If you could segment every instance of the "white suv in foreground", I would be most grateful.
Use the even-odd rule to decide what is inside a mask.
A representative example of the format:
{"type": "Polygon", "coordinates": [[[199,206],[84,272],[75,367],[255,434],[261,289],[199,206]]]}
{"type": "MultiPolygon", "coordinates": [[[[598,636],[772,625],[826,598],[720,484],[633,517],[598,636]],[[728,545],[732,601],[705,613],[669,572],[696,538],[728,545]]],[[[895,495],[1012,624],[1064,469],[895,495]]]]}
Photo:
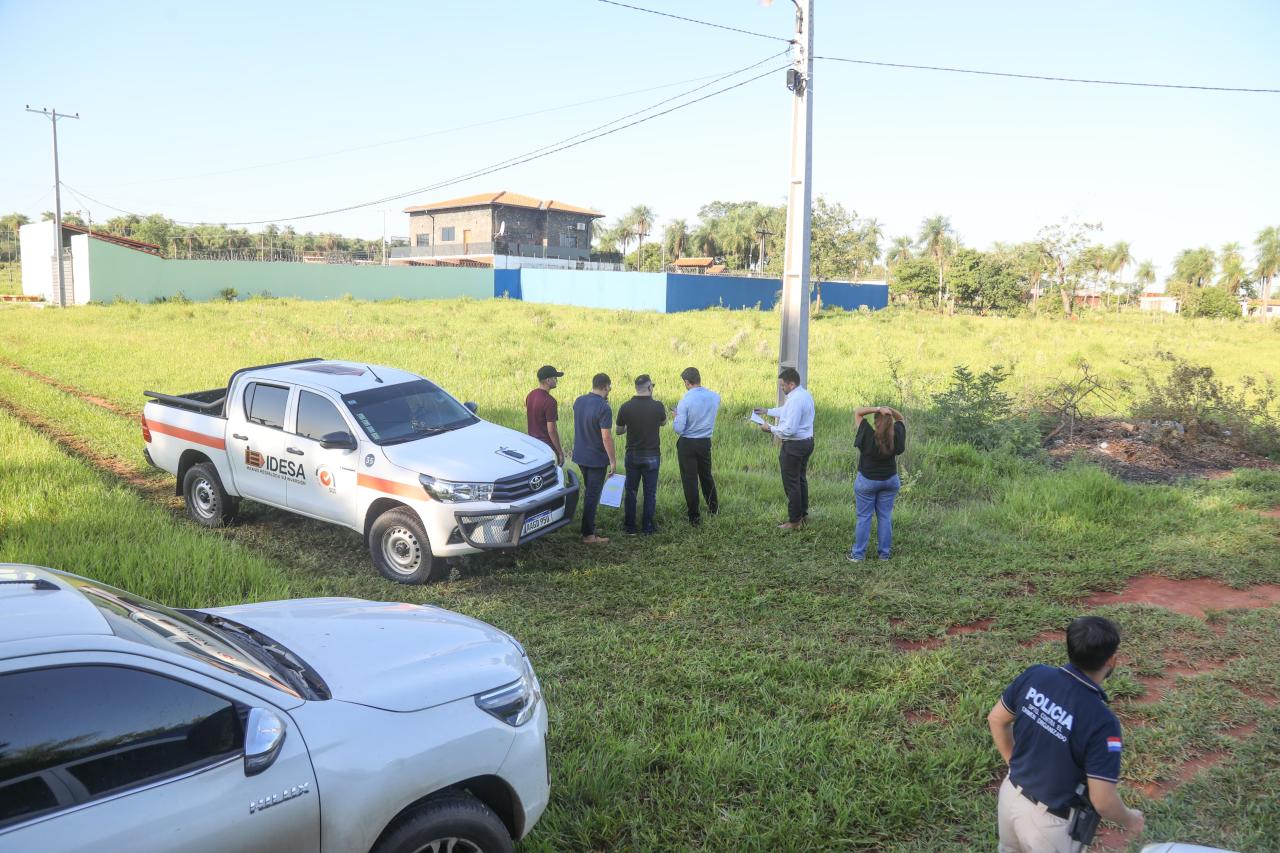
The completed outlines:
{"type": "Polygon", "coordinates": [[[0,564],[0,851],[126,850],[243,851],[507,851],[532,828],[548,802],[547,717],[536,677],[521,646],[510,636],[482,622],[433,607],[336,598],[283,601],[204,610],[173,610],[87,578],[30,566],[0,564]]]}

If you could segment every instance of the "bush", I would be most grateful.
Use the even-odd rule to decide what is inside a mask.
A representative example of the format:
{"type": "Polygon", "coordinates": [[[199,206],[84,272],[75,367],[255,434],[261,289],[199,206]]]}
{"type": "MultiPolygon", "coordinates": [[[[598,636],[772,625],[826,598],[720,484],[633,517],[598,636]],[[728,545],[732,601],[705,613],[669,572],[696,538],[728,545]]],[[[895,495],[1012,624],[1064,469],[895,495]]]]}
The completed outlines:
{"type": "Polygon", "coordinates": [[[1221,287],[1206,287],[1202,288],[1189,288],[1183,301],[1182,314],[1187,317],[1237,318],[1242,315],[1240,305],[1234,296],[1221,287]]]}
{"type": "Polygon", "coordinates": [[[1169,365],[1167,373],[1161,376],[1148,367],[1141,367],[1144,388],[1137,393],[1134,409],[1135,417],[1180,424],[1188,439],[1193,442],[1203,435],[1220,437],[1241,448],[1257,454],[1272,456],[1280,455],[1280,421],[1277,417],[1277,401],[1280,397],[1272,380],[1245,376],[1238,387],[1228,385],[1215,375],[1213,368],[1195,364],[1170,352],[1156,352],[1156,359],[1169,365]]]}
{"type": "Polygon", "coordinates": [[[1002,391],[1000,386],[1010,374],[1002,365],[996,365],[977,375],[963,365],[954,367],[951,386],[935,398],[933,419],[941,424],[945,436],[952,441],[964,443],[985,451],[1005,449],[1018,453],[1028,453],[1039,447],[1039,430],[1032,415],[1015,410],[1013,398],[1002,391]]]}
{"type": "Polygon", "coordinates": [[[228,287],[217,292],[217,298],[226,302],[233,302],[237,300],[239,296],[238,291],[234,288],[228,287]]]}

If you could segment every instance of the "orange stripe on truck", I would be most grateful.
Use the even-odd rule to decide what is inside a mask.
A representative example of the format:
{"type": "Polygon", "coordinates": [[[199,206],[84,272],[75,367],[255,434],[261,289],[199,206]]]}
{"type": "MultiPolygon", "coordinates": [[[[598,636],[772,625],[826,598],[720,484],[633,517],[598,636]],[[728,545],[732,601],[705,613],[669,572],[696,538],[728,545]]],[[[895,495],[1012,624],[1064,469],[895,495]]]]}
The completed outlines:
{"type": "Polygon", "coordinates": [[[225,451],[225,440],[220,437],[212,436],[178,427],[162,422],[146,418],[145,424],[151,431],[169,435],[198,444],[225,451]]]}
{"type": "Polygon", "coordinates": [[[357,473],[357,486],[369,488],[386,493],[419,500],[427,500],[427,495],[423,487],[384,479],[361,473],[357,473]]]}

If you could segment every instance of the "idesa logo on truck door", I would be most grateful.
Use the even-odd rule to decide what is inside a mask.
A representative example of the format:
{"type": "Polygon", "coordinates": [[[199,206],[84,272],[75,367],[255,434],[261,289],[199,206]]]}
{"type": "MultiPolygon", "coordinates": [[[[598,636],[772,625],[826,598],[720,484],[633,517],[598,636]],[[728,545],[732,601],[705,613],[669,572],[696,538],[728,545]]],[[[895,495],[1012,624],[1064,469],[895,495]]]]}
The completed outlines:
{"type": "Polygon", "coordinates": [[[289,480],[300,483],[306,483],[305,470],[303,466],[291,460],[279,457],[265,455],[246,446],[245,453],[245,464],[249,469],[275,478],[289,480]]]}

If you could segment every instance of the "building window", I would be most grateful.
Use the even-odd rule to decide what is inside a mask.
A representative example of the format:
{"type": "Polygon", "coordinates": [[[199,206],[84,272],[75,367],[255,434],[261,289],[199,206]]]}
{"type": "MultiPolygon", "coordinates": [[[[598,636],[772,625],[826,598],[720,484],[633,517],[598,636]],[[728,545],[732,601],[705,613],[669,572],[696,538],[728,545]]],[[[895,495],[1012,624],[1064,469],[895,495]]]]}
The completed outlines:
{"type": "Polygon", "coordinates": [[[455,239],[455,227],[452,226],[448,227],[441,228],[441,242],[453,242],[455,239]]]}
{"type": "Polygon", "coordinates": [[[563,248],[578,248],[577,233],[571,227],[569,230],[560,234],[559,246],[563,248]]]}
{"type": "Polygon", "coordinates": [[[416,246],[423,247],[430,246],[430,234],[418,234],[416,237],[416,246]]]}

